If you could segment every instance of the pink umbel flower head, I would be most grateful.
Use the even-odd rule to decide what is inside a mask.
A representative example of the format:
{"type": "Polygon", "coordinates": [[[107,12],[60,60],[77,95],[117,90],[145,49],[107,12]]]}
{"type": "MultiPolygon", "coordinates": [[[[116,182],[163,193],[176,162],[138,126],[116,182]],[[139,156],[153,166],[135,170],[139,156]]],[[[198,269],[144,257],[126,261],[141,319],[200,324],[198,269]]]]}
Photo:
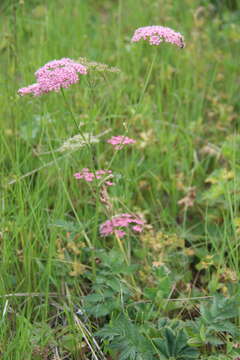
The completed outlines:
{"type": "Polygon", "coordinates": [[[134,139],[124,136],[114,136],[106,141],[108,142],[106,143],[112,144],[115,150],[119,150],[123,148],[124,145],[133,144],[136,142],[134,139]]]}
{"type": "Polygon", "coordinates": [[[35,84],[30,85],[27,87],[22,88],[18,90],[18,94],[22,96],[29,95],[29,94],[33,94],[35,96],[39,96],[43,94],[41,93],[43,93],[39,84],[35,83],[35,84]]]}
{"type": "Polygon", "coordinates": [[[124,237],[127,233],[121,228],[126,228],[131,227],[132,230],[136,232],[141,232],[143,231],[144,221],[141,219],[136,215],[125,213],[121,214],[113,217],[112,219],[108,220],[102,224],[101,223],[100,229],[100,233],[103,237],[115,234],[116,235],[120,238],[124,237]]]}
{"type": "Polygon", "coordinates": [[[50,61],[34,73],[36,77],[37,82],[25,88],[19,89],[18,93],[22,96],[32,94],[35,96],[39,96],[45,93],[52,91],[58,92],[62,88],[67,88],[71,85],[77,83],[79,80],[79,74],[83,75],[87,74],[87,70],[85,66],[72,60],[67,58],[62,58],[64,59],[50,61]]]}
{"type": "Polygon", "coordinates": [[[181,48],[185,47],[184,38],[179,32],[176,32],[172,29],[167,27],[159,26],[148,26],[144,27],[141,27],[135,30],[134,34],[131,40],[133,42],[137,42],[141,40],[141,39],[146,40],[148,41],[150,45],[158,45],[163,41],[174,44],[180,47],[181,48]]]}
{"type": "Polygon", "coordinates": [[[106,179],[104,182],[107,186],[111,186],[115,184],[111,181],[108,180],[113,178],[112,170],[97,170],[95,173],[90,171],[88,168],[84,168],[79,172],[74,174],[74,177],[77,179],[83,179],[88,182],[92,182],[96,179],[99,180],[103,179],[104,181],[104,177],[105,175],[106,179]]]}

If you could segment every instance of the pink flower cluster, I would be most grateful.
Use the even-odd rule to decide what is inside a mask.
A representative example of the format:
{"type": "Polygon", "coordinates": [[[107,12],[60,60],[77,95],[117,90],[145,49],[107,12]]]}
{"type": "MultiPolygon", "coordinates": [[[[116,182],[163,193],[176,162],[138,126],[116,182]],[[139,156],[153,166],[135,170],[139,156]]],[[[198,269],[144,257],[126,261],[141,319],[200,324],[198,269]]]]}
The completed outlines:
{"type": "Polygon", "coordinates": [[[36,83],[20,89],[18,90],[18,94],[22,96],[32,94],[35,96],[39,96],[45,93],[52,91],[58,92],[62,88],[67,88],[71,85],[77,83],[79,79],[78,73],[83,75],[87,74],[87,70],[85,66],[72,60],[68,58],[64,58],[60,60],[54,60],[49,62],[35,72],[36,79],[36,83]]]}
{"type": "Polygon", "coordinates": [[[123,148],[124,145],[133,144],[136,142],[135,140],[125,136],[114,136],[106,141],[108,142],[106,143],[112,144],[115,150],[119,150],[123,148]]]}
{"type": "Polygon", "coordinates": [[[141,40],[141,39],[149,41],[150,45],[158,45],[163,41],[174,44],[180,47],[181,48],[185,47],[184,41],[184,37],[178,32],[176,32],[170,28],[161,26],[145,26],[147,27],[143,27],[136,29],[131,41],[133,42],[137,42],[141,40]]]}
{"type": "Polygon", "coordinates": [[[100,228],[100,232],[101,236],[106,236],[110,235],[115,234],[120,238],[124,237],[126,234],[126,232],[120,228],[125,228],[129,227],[130,224],[137,224],[131,227],[136,232],[141,232],[143,231],[144,221],[135,215],[132,215],[127,213],[123,213],[114,217],[110,220],[108,220],[101,225],[100,228]]]}
{"type": "MultiPolygon", "coordinates": [[[[87,168],[83,168],[82,171],[79,172],[74,174],[74,177],[77,179],[83,179],[88,182],[92,182],[95,179],[101,179],[105,176],[104,175],[109,179],[109,178],[113,178],[113,175],[111,170],[98,170],[94,173],[88,170],[90,169],[87,168]]],[[[108,185],[106,186],[111,186],[115,184],[111,181],[107,181],[109,180],[105,181],[104,180],[104,184],[108,185]]]]}

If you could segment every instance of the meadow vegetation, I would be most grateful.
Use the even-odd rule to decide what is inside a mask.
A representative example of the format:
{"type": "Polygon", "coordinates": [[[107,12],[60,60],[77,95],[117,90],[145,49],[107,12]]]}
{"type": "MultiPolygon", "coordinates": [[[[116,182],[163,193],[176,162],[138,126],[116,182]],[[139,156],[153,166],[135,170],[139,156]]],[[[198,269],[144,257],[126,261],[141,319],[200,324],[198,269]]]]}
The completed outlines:
{"type": "Polygon", "coordinates": [[[191,360],[240,360],[239,306],[240,302],[239,267],[240,223],[240,165],[238,153],[240,142],[238,131],[240,100],[239,92],[240,4],[238,0],[48,0],[2,0],[1,4],[0,43],[1,58],[0,101],[1,222],[0,239],[0,358],[4,360],[105,360],[191,360]],[[37,96],[20,96],[17,90],[35,82],[34,72],[52,59],[70,58],[86,67],[88,73],[79,75],[79,82],[66,89],[37,96]],[[184,35],[186,47],[182,48],[164,42],[156,46],[144,42],[132,43],[131,39],[136,28],[151,25],[168,26],[184,35]],[[115,136],[129,137],[128,144],[117,146],[115,136]],[[114,218],[117,231],[110,227],[114,218]]]}

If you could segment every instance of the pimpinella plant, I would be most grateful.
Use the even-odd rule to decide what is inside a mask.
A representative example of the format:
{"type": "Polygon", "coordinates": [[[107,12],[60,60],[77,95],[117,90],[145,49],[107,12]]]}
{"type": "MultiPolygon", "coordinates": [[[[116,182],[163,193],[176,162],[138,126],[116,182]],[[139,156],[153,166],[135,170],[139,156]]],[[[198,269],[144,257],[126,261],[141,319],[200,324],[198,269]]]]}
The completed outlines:
{"type": "MultiPolygon", "coordinates": [[[[65,95],[64,90],[75,84],[79,81],[79,75],[86,75],[94,70],[101,73],[105,71],[114,72],[118,72],[118,69],[107,67],[102,64],[91,62],[82,57],[81,60],[84,64],[74,61],[68,58],[63,58],[59,60],[54,60],[49,62],[35,72],[36,79],[36,83],[24,88],[19,89],[18,93],[22,96],[31,94],[35,96],[40,96],[48,93],[52,91],[57,92],[61,91],[65,103],[70,113],[75,125],[83,140],[87,145],[91,159],[92,165],[92,169],[86,168],[75,174],[75,177],[83,178],[89,183],[93,183],[93,179],[98,180],[107,174],[109,177],[113,177],[112,172],[109,168],[105,170],[97,169],[98,163],[92,150],[91,143],[84,135],[69,104],[65,95]]],[[[122,228],[127,227],[134,222],[132,229],[136,232],[142,232],[144,223],[143,220],[139,219],[133,214],[121,214],[121,219],[116,218],[114,212],[114,208],[105,186],[113,185],[112,181],[107,181],[103,180],[99,185],[93,184],[97,188],[97,192],[92,185],[91,189],[97,204],[98,210],[100,201],[103,206],[103,210],[107,215],[110,220],[101,225],[100,230],[101,235],[104,236],[111,234],[115,236],[120,248],[124,253],[124,248],[119,240],[127,233],[122,228]]],[[[155,26],[144,27],[137,29],[132,39],[134,43],[141,39],[148,40],[151,45],[158,45],[163,41],[177,45],[181,48],[184,47],[184,40],[182,35],[167,27],[155,26]]],[[[132,139],[121,135],[109,139],[108,142],[112,144],[116,150],[121,150],[123,145],[132,144],[136,141],[132,139]]],[[[143,94],[146,88],[152,68],[152,66],[143,89],[143,94]]],[[[112,164],[115,154],[110,163],[112,164]]],[[[126,261],[128,260],[125,254],[126,261]]]]}
{"type": "MultiPolygon", "coordinates": [[[[136,29],[132,37],[131,42],[135,43],[141,41],[147,41],[151,45],[155,47],[159,45],[164,42],[173,44],[181,48],[185,47],[184,37],[181,33],[177,32],[170,28],[157,25],[147,26],[136,29]]],[[[140,104],[143,99],[144,94],[147,88],[157,56],[156,50],[155,53],[150,64],[148,72],[147,72],[144,84],[139,100],[138,104],[140,104]]]]}
{"type": "MultiPolygon", "coordinates": [[[[81,143],[83,142],[87,145],[91,161],[92,169],[84,168],[73,175],[78,179],[85,179],[91,186],[92,193],[96,202],[96,207],[99,208],[100,201],[103,205],[102,210],[107,213],[108,218],[114,218],[114,210],[106,188],[115,184],[111,181],[110,181],[113,176],[112,172],[109,168],[104,170],[98,168],[98,161],[95,156],[92,146],[92,138],[86,137],[86,133],[83,133],[70,106],[64,91],[72,85],[79,82],[79,75],[87,75],[88,71],[101,71],[118,72],[119,69],[107,67],[97,63],[89,62],[84,59],[84,65],[72,60],[68,58],[64,58],[59,60],[54,60],[49,62],[35,72],[36,79],[36,83],[20,89],[18,90],[18,94],[22,96],[29,95],[40,96],[53,91],[56,92],[61,92],[62,96],[74,123],[81,137],[81,143]]],[[[132,222],[134,222],[133,230],[140,233],[143,229],[143,221],[129,214],[128,215],[128,219],[125,220],[124,224],[119,222],[118,226],[121,228],[128,225],[132,222]]],[[[130,143],[134,143],[135,141],[125,136],[117,136],[110,139],[109,142],[119,150],[125,145],[130,143]]],[[[126,233],[119,229],[113,232],[117,239],[121,249],[121,251],[124,251],[123,247],[120,243],[119,236],[126,233]]],[[[111,165],[115,157],[114,155],[109,165],[111,165]]],[[[103,236],[102,227],[100,227],[100,232],[103,236]]],[[[116,219],[108,221],[116,223],[116,219]]],[[[75,141],[77,135],[74,138],[75,141]]]]}

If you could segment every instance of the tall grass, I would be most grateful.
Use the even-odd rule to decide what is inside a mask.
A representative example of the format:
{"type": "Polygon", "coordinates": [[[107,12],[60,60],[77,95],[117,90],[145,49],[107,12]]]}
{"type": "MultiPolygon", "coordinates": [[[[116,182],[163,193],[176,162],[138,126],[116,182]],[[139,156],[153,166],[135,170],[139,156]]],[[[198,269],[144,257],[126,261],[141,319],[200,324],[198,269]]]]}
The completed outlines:
{"type": "MultiPolygon", "coordinates": [[[[34,73],[40,66],[53,59],[83,57],[121,68],[121,74],[106,74],[107,80],[97,80],[95,89],[91,89],[86,78],[66,91],[66,96],[84,133],[98,134],[110,130],[93,149],[99,166],[105,169],[111,161],[111,168],[118,178],[110,193],[115,213],[134,212],[143,215],[148,225],[146,232],[153,231],[153,238],[160,231],[169,236],[175,234],[184,240],[184,248],[175,247],[176,256],[173,260],[169,254],[160,258],[149,250],[137,236],[130,236],[122,244],[129,263],[140,265],[139,274],[120,276],[131,288],[136,301],[145,301],[144,288],[151,288],[152,262],[162,262],[172,271],[173,279],[187,271],[183,283],[191,285],[191,290],[177,285],[172,279],[174,297],[191,297],[214,296],[217,292],[229,297],[238,294],[239,264],[239,161],[238,157],[239,69],[239,30],[237,2],[230,6],[186,0],[178,1],[133,0],[101,1],[54,0],[28,3],[27,1],[4,2],[2,20],[0,26],[1,75],[0,86],[1,131],[0,136],[1,185],[0,284],[1,321],[0,353],[3,360],[46,359],[48,355],[58,359],[64,359],[64,353],[70,359],[104,358],[91,333],[105,324],[103,320],[85,322],[76,315],[75,305],[80,307],[82,297],[90,293],[98,275],[98,250],[116,249],[121,257],[118,241],[99,237],[99,225],[107,219],[101,204],[96,207],[93,194],[88,187],[73,178],[73,173],[92,165],[87,146],[75,152],[62,153],[56,152],[65,140],[77,133],[61,94],[54,93],[38,98],[27,97],[21,98],[16,94],[18,89],[34,82],[34,73]],[[137,27],[153,24],[168,26],[184,34],[187,45],[183,51],[164,43],[155,50],[146,44],[131,44],[130,38],[137,27]],[[111,136],[125,133],[137,140],[137,144],[118,152],[113,158],[113,150],[104,142],[111,136]],[[196,194],[193,206],[182,206],[178,203],[194,186],[196,194]],[[187,269],[181,262],[181,257],[192,250],[187,269]],[[70,249],[73,242],[78,250],[70,249]],[[81,272],[76,264],[84,265],[81,272]],[[151,61],[156,56],[152,69],[151,61]]],[[[167,301],[165,310],[158,303],[157,315],[182,318],[193,317],[198,310],[197,303],[180,302],[174,307],[167,301]]],[[[209,352],[206,346],[206,353],[222,351],[216,347],[209,352]]],[[[135,312],[135,320],[144,323],[135,312]]],[[[170,293],[164,299],[173,297],[170,293]]]]}

